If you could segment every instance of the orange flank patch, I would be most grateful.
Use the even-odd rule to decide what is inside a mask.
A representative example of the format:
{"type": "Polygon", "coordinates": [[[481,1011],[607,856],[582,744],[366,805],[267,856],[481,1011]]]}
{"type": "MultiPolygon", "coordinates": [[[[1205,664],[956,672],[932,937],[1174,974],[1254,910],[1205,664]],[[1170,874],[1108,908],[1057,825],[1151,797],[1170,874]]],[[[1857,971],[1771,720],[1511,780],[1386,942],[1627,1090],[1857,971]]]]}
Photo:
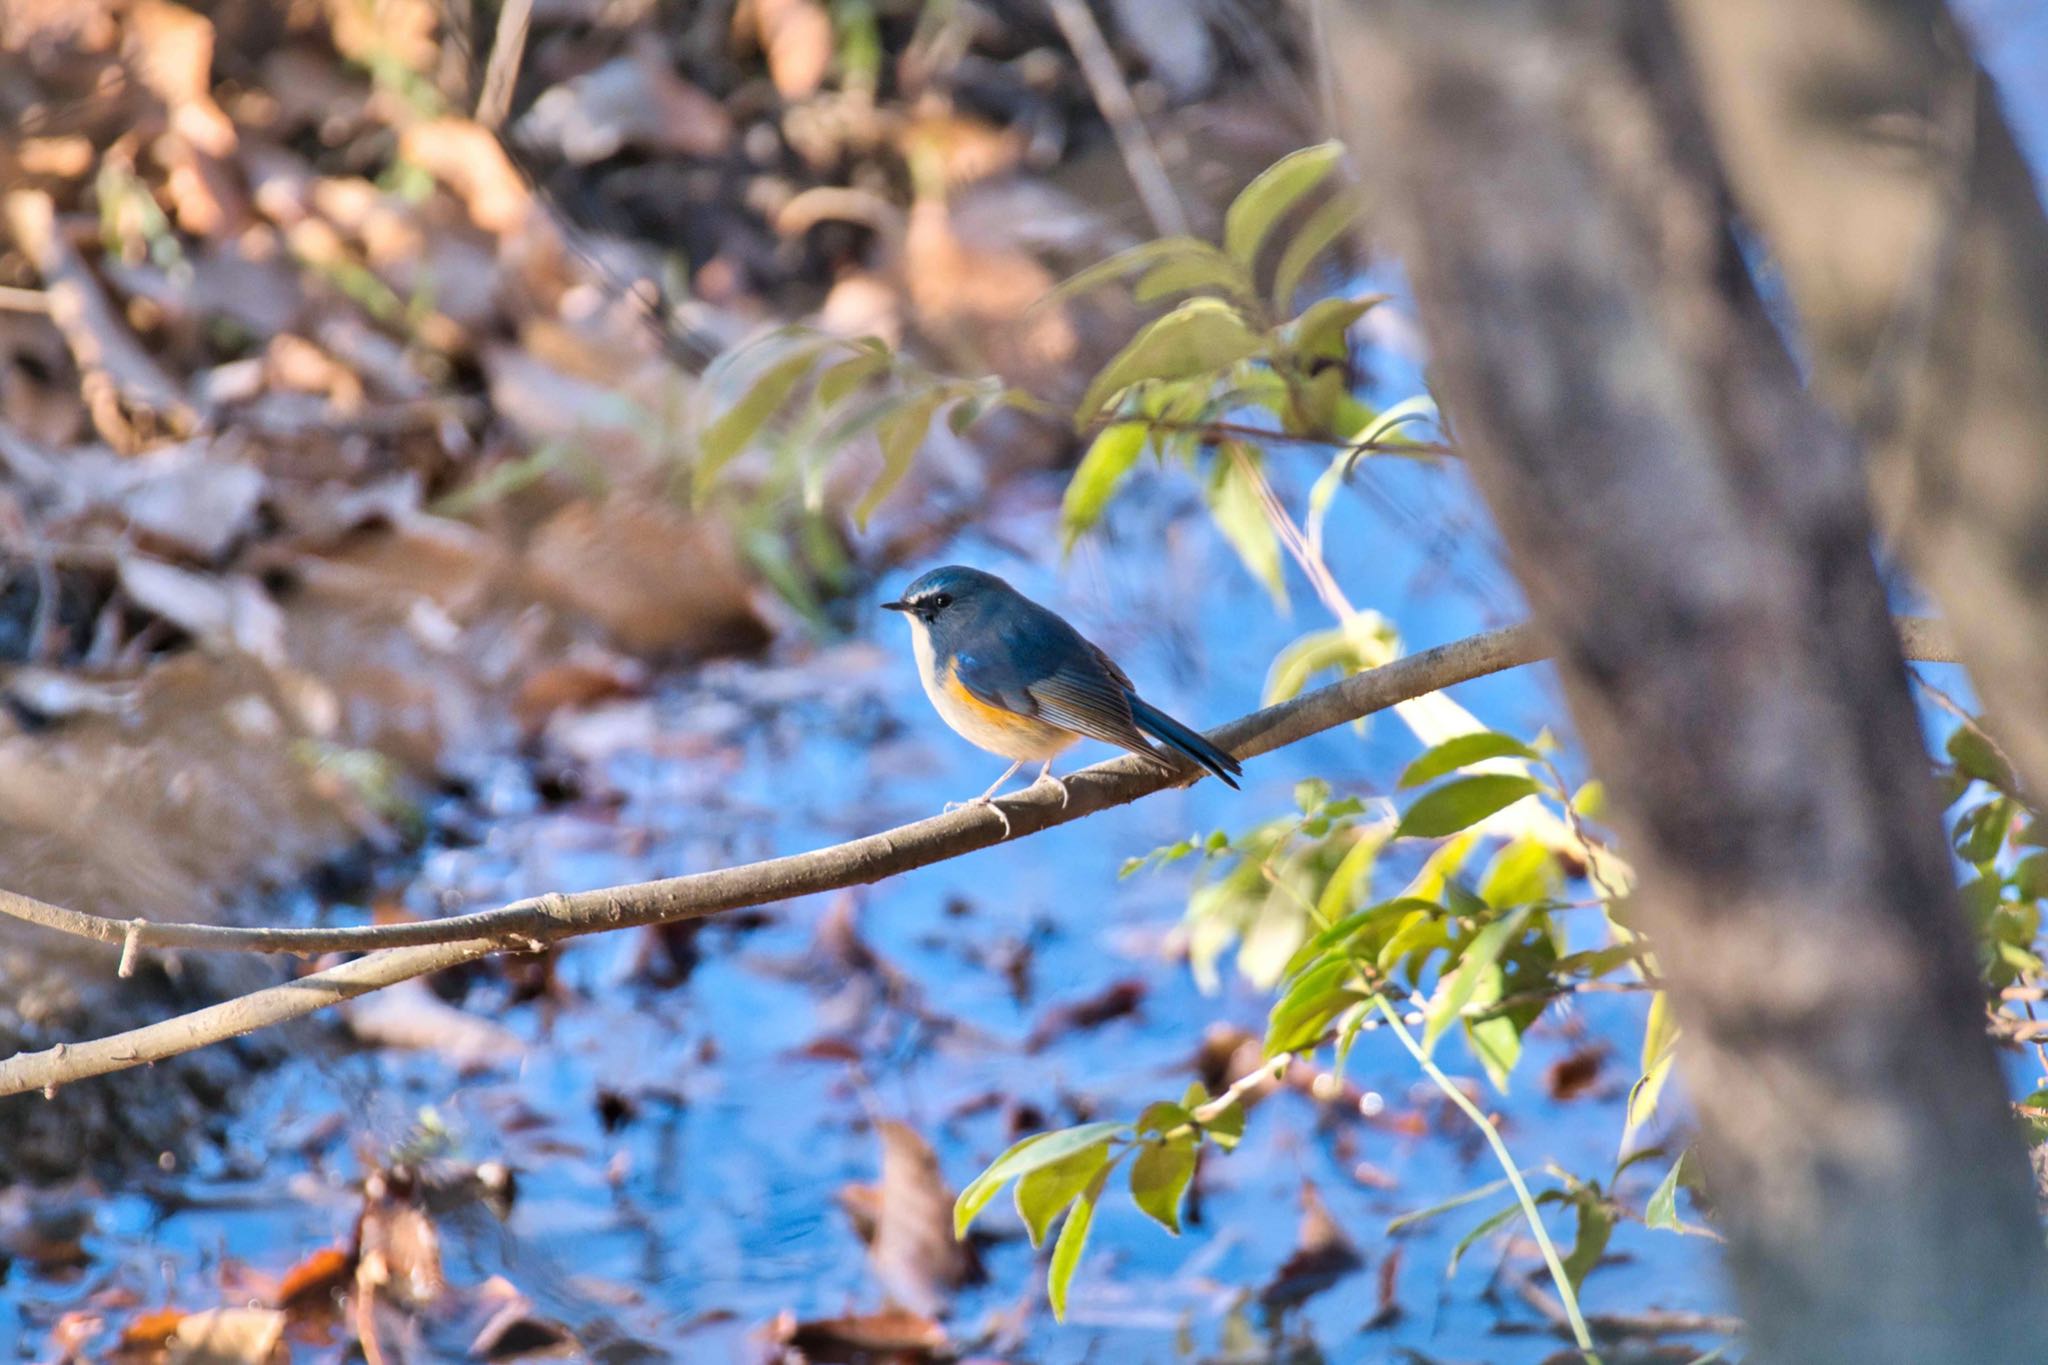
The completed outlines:
{"type": "Polygon", "coordinates": [[[981,725],[992,730],[1010,732],[1021,738],[1035,738],[1054,728],[1034,718],[1023,716],[980,700],[959,680],[956,665],[947,674],[946,685],[949,695],[981,725]]]}
{"type": "Polygon", "coordinates": [[[961,735],[982,748],[1010,758],[1040,760],[1056,755],[1080,738],[1076,733],[1047,721],[1015,713],[974,696],[958,678],[957,663],[946,669],[932,698],[949,724],[961,735]]]}

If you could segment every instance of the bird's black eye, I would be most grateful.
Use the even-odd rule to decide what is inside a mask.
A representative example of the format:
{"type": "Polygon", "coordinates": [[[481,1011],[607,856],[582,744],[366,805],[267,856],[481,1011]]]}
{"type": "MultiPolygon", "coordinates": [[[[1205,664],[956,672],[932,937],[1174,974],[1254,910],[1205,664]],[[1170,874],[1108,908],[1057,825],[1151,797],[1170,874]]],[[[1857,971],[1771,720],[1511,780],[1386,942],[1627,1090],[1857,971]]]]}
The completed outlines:
{"type": "Polygon", "coordinates": [[[937,593],[926,599],[926,604],[929,610],[936,612],[942,610],[951,605],[953,599],[948,593],[937,593]]]}

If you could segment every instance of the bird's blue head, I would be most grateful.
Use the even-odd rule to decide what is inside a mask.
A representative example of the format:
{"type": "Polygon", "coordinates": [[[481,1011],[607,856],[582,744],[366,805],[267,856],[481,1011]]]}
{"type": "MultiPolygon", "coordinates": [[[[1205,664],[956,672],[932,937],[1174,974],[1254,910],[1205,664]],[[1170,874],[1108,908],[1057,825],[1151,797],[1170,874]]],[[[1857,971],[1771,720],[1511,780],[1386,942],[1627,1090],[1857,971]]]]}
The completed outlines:
{"type": "Polygon", "coordinates": [[[950,625],[983,618],[986,612],[1016,598],[1015,590],[1004,580],[994,575],[965,566],[951,565],[931,570],[911,583],[900,600],[881,604],[885,609],[903,612],[928,628],[941,623],[950,625]]]}

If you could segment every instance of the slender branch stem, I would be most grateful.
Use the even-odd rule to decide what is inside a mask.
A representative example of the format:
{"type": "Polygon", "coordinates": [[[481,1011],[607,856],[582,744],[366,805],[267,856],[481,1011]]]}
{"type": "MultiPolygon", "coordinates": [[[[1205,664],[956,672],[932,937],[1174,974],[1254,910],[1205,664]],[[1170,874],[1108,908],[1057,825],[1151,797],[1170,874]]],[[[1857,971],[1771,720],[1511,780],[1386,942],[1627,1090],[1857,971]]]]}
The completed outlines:
{"type": "MultiPolygon", "coordinates": [[[[41,1089],[157,1061],[307,1014],[366,992],[506,950],[530,951],[564,938],[626,927],[678,922],[874,881],[1063,824],[1195,779],[1196,774],[1131,755],[1069,775],[1064,805],[1048,790],[1028,789],[988,807],[970,807],[819,850],[656,881],[566,895],[552,892],[489,911],[409,924],[329,928],[275,928],[144,922],[88,914],[0,891],[0,913],[118,947],[131,963],[142,950],[169,948],[296,954],[371,950],[371,955],[250,995],[107,1037],[0,1059],[0,1096],[41,1089]]],[[[1221,726],[1210,738],[1241,758],[1256,756],[1436,690],[1544,658],[1547,651],[1532,628],[1524,625],[1476,635],[1394,661],[1221,726]]],[[[1922,660],[1951,660],[1954,654],[1937,622],[1903,617],[1897,623],[1907,655],[1922,660]]]]}
{"type": "Polygon", "coordinates": [[[1589,1330],[1580,1311],[1577,1298],[1533,1198],[1497,1128],[1468,1096],[1439,1069],[1400,1019],[1384,994],[1374,995],[1374,1003],[1388,1025],[1423,1070],[1453,1104],[1463,1112],[1482,1133],[1514,1191],[1546,1263],[1580,1351],[1594,1365],[1599,1365],[1589,1330]]]}

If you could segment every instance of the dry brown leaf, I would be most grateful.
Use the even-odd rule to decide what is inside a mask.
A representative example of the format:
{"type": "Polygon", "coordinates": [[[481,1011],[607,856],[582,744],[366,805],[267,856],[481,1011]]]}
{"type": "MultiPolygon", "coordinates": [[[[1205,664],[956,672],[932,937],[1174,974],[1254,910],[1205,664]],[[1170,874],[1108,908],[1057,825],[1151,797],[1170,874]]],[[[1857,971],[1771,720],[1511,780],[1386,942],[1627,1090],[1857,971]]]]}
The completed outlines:
{"type": "Polygon", "coordinates": [[[213,24],[203,16],[167,0],[142,0],[129,9],[123,36],[124,55],[144,86],[162,100],[171,117],[171,128],[200,152],[212,157],[223,157],[235,150],[236,136],[233,124],[211,97],[211,75],[215,37],[213,24]]]}
{"type": "Polygon", "coordinates": [[[1147,986],[1141,979],[1129,978],[1114,982],[1092,996],[1054,1006],[1045,1011],[1026,1039],[1026,1049],[1035,1052],[1071,1032],[1091,1030],[1108,1022],[1134,1014],[1147,994],[1147,986]]]}
{"type": "Polygon", "coordinates": [[[751,0],[750,8],[759,42],[767,58],[771,80],[785,100],[805,99],[820,88],[834,58],[834,36],[830,14],[818,0],[751,0]]]}
{"type": "Polygon", "coordinates": [[[885,1352],[910,1353],[914,1359],[941,1350],[948,1344],[944,1326],[924,1315],[896,1307],[871,1313],[805,1321],[779,1320],[775,1329],[776,1337],[785,1344],[808,1353],[824,1353],[827,1359],[835,1352],[885,1352]]]}
{"type": "Polygon", "coordinates": [[[599,502],[578,502],[563,508],[536,532],[528,547],[528,567],[536,587],[545,595],[594,619],[627,651],[642,655],[749,648],[765,639],[766,629],[752,606],[751,585],[726,530],[717,523],[637,495],[616,495],[599,502]]]}
{"type": "Polygon", "coordinates": [[[438,1233],[428,1213],[419,1205],[415,1184],[403,1174],[378,1171],[366,1181],[365,1204],[357,1228],[356,1289],[363,1300],[382,1298],[411,1311],[433,1303],[445,1289],[438,1233]]]}
{"type": "Polygon", "coordinates": [[[874,1270],[890,1300],[920,1313],[935,1314],[942,1311],[955,1289],[980,1279],[980,1267],[970,1247],[953,1236],[952,1217],[954,1194],[944,1181],[936,1154],[923,1137],[903,1123],[886,1120],[876,1126],[883,1149],[880,1195],[869,1252],[874,1270]]]}
{"type": "Polygon", "coordinates": [[[521,722],[530,731],[538,731],[558,709],[584,707],[602,701],[636,695],[646,686],[646,670],[635,662],[612,654],[585,653],[542,666],[523,681],[513,707],[521,722]]]}
{"type": "Polygon", "coordinates": [[[1604,1046],[1596,1045],[1579,1049],[1553,1062],[1545,1073],[1546,1089],[1554,1100],[1567,1101],[1585,1096],[1595,1088],[1602,1072],[1607,1050],[1604,1046]]]}
{"type": "Polygon", "coordinates": [[[1337,1223],[1312,1183],[1304,1181],[1301,1188],[1302,1217],[1295,1250],[1260,1293],[1260,1302],[1272,1310],[1294,1306],[1327,1289],[1364,1265],[1364,1259],[1337,1223]]]}
{"type": "Polygon", "coordinates": [[[275,1305],[280,1308],[289,1309],[325,1299],[336,1290],[346,1285],[354,1267],[352,1255],[341,1248],[331,1247],[317,1250],[287,1270],[277,1286],[275,1305]]]}
{"type": "Polygon", "coordinates": [[[489,130],[467,119],[445,118],[416,124],[406,129],[400,138],[400,155],[405,161],[422,167],[451,190],[462,201],[475,225],[492,234],[510,233],[525,223],[532,208],[532,197],[525,180],[512,165],[497,137],[489,130]]]}
{"type": "Polygon", "coordinates": [[[282,1345],[286,1316],[279,1310],[267,1308],[218,1308],[184,1316],[170,1337],[169,1365],[260,1365],[271,1360],[282,1345]]]}
{"type": "Polygon", "coordinates": [[[138,1314],[123,1327],[119,1344],[123,1349],[143,1350],[161,1350],[166,1346],[187,1314],[182,1310],[171,1307],[138,1314]]]}

